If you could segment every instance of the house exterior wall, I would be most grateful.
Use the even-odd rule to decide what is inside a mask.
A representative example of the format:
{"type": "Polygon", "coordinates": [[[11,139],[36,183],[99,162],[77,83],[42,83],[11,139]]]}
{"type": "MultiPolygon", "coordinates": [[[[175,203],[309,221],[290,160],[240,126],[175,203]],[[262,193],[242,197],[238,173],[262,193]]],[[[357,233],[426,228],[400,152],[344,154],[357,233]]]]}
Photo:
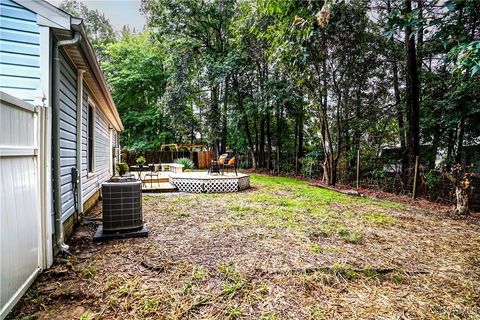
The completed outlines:
{"type": "Polygon", "coordinates": [[[64,221],[75,212],[74,197],[72,182],[71,170],[76,167],[76,113],[77,106],[76,99],[77,94],[76,77],[76,71],[67,61],[65,57],[61,54],[60,61],[60,149],[61,183],[61,195],[62,221],[64,221]]]}
{"type": "Polygon", "coordinates": [[[52,133],[58,129],[60,134],[60,192],[62,220],[67,237],[72,231],[75,223],[79,217],[75,212],[72,184],[71,168],[76,167],[80,159],[85,170],[81,172],[82,181],[86,182],[82,194],[87,209],[94,205],[99,197],[100,184],[110,177],[112,136],[109,121],[113,121],[117,128],[122,128],[110,96],[106,91],[103,77],[98,77],[99,67],[96,63],[90,64],[93,55],[90,44],[83,42],[78,46],[66,49],[75,64],[70,64],[67,56],[61,56],[60,71],[60,128],[52,128],[52,55],[55,36],[62,38],[78,28],[85,39],[84,26],[67,14],[45,2],[25,0],[0,0],[0,88],[2,92],[0,138],[0,203],[6,203],[0,215],[2,242],[0,260],[2,264],[0,308],[0,319],[4,318],[33,281],[38,273],[52,264],[54,249],[53,175],[52,156],[52,133]],[[99,84],[101,90],[93,90],[105,104],[108,119],[97,105],[95,115],[95,169],[93,175],[86,174],[87,154],[86,136],[87,132],[87,116],[89,93],[85,90],[81,128],[81,141],[77,141],[77,118],[78,102],[76,98],[83,82],[74,65],[87,70],[87,82],[99,84]],[[8,108],[4,103],[7,96],[18,102],[8,101],[8,108]],[[20,112],[21,108],[27,110],[27,114],[20,112]],[[81,150],[81,159],[76,158],[81,150]],[[1,201],[2,197],[10,201],[1,201]]]}
{"type": "MultiPolygon", "coordinates": [[[[81,147],[82,163],[81,178],[83,183],[82,190],[82,202],[87,202],[100,188],[102,183],[113,174],[112,147],[118,146],[118,135],[111,127],[107,118],[99,106],[95,102],[94,165],[94,173],[87,173],[87,145],[88,103],[94,101],[85,84],[83,93],[82,140],[81,146],[77,146],[76,131],[77,105],[77,71],[61,53],[60,74],[60,140],[61,194],[62,222],[66,220],[75,213],[74,196],[72,182],[71,169],[77,166],[77,147],[81,147]]],[[[49,100],[51,83],[50,75],[51,69],[51,39],[49,27],[39,26],[37,23],[40,16],[11,0],[0,0],[0,14],[2,21],[0,25],[0,90],[25,101],[36,104],[41,96],[45,97],[47,106],[52,104],[49,100]]],[[[56,130],[47,124],[47,130],[49,137],[52,130],[56,130]]],[[[46,210],[51,209],[51,205],[46,205],[46,210]]],[[[52,119],[50,114],[45,119],[52,119]]],[[[49,114],[52,108],[47,108],[49,114]]],[[[53,231],[50,225],[49,232],[53,231]]],[[[117,156],[114,161],[119,161],[117,156]]]]}
{"type": "Polygon", "coordinates": [[[82,172],[81,176],[82,182],[82,194],[83,202],[85,203],[101,188],[101,184],[110,178],[111,176],[109,168],[110,168],[110,125],[104,114],[99,107],[93,100],[87,88],[84,89],[82,131],[82,172]],[[94,159],[93,172],[88,172],[87,166],[88,156],[88,120],[89,104],[93,106],[94,112],[94,121],[95,125],[94,136],[94,159]]]}
{"type": "MultiPolygon", "coordinates": [[[[81,141],[82,167],[81,171],[82,187],[82,200],[85,204],[101,187],[102,183],[111,177],[111,172],[110,167],[111,163],[110,124],[106,117],[90,93],[87,87],[84,84],[83,95],[82,120],[82,137],[81,141]],[[88,119],[89,105],[93,105],[95,126],[94,133],[94,161],[93,172],[88,172],[87,164],[88,160],[88,119]]],[[[77,108],[77,75],[76,71],[62,54],[61,58],[60,79],[60,107],[61,111],[60,118],[61,177],[62,221],[65,221],[74,214],[75,210],[72,183],[71,169],[76,167],[76,157],[77,139],[76,134],[77,130],[76,126],[77,108]]]]}
{"type": "Polygon", "coordinates": [[[37,24],[37,15],[10,0],[0,0],[0,14],[2,22],[0,25],[0,90],[25,101],[33,103],[38,89],[40,86],[40,30],[37,24]]]}

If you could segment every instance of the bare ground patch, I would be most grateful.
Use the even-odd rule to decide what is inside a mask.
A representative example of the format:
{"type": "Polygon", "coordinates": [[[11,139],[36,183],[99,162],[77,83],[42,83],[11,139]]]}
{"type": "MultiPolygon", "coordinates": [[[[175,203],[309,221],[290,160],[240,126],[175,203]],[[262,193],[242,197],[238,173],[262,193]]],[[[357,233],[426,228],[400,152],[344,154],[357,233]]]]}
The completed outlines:
{"type": "Polygon", "coordinates": [[[59,257],[52,268],[41,275],[10,316],[16,319],[229,319],[237,318],[266,319],[474,319],[480,318],[480,228],[478,217],[462,220],[403,204],[353,197],[314,187],[293,179],[252,176],[252,190],[235,194],[203,195],[172,194],[144,196],[144,215],[150,231],[148,238],[116,240],[94,245],[92,239],[94,223],[82,224],[71,241],[72,255],[59,257]]]}

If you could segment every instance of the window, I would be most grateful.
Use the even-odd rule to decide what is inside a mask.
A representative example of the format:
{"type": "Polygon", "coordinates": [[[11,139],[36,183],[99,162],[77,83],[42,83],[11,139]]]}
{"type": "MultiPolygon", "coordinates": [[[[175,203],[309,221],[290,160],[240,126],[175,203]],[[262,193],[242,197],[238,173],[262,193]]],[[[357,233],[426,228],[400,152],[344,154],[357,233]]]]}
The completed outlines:
{"type": "Polygon", "coordinates": [[[94,138],[95,116],[95,111],[92,105],[90,104],[89,103],[88,110],[88,142],[87,140],[88,147],[87,158],[88,172],[93,174],[94,170],[94,138]]]}

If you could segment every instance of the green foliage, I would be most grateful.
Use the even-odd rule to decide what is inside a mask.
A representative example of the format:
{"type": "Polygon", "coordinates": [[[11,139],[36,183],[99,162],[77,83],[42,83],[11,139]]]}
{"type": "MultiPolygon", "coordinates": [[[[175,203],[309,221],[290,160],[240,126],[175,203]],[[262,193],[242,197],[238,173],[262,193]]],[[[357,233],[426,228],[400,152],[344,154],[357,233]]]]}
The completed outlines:
{"type": "Polygon", "coordinates": [[[343,228],[339,228],[341,229],[338,229],[337,233],[340,238],[346,242],[354,244],[361,244],[363,241],[364,236],[362,231],[360,230],[351,230],[343,228]]]}
{"type": "Polygon", "coordinates": [[[344,263],[336,263],[331,266],[331,270],[337,275],[342,277],[347,280],[353,280],[359,277],[359,273],[343,264],[344,263]]]}
{"type": "Polygon", "coordinates": [[[137,165],[145,165],[146,161],[146,159],[142,156],[138,156],[140,157],[137,157],[135,161],[136,161],[137,165]]]}
{"type": "Polygon", "coordinates": [[[223,277],[222,292],[224,295],[232,297],[250,285],[248,281],[242,276],[238,272],[234,267],[232,263],[225,264],[221,264],[218,266],[218,270],[223,277]]]}
{"type": "Polygon", "coordinates": [[[319,244],[315,243],[310,243],[310,250],[315,253],[321,253],[322,249],[322,248],[319,244]]]}
{"type": "Polygon", "coordinates": [[[81,315],[80,320],[91,320],[95,318],[95,316],[91,311],[87,311],[87,312],[81,315]]]}
{"type": "Polygon", "coordinates": [[[372,171],[372,174],[373,178],[377,180],[385,178],[386,174],[384,170],[382,169],[376,169],[372,171]]]}
{"type": "Polygon", "coordinates": [[[76,0],[64,0],[59,7],[63,10],[75,17],[82,18],[83,20],[88,38],[100,61],[102,62],[108,59],[106,52],[108,45],[116,41],[116,35],[113,27],[110,21],[105,16],[105,15],[97,10],[90,10],[87,5],[80,1],[76,0]]]}
{"type": "Polygon", "coordinates": [[[83,274],[85,278],[93,278],[97,272],[97,270],[96,266],[94,262],[91,263],[83,269],[83,274]]]}
{"type": "Polygon", "coordinates": [[[241,317],[242,313],[241,307],[237,306],[232,308],[228,311],[228,313],[226,319],[230,320],[232,319],[236,319],[241,317]]]}
{"type": "Polygon", "coordinates": [[[129,169],[128,164],[124,162],[117,163],[115,167],[121,177],[122,176],[127,172],[130,170],[129,169]]]}
{"type": "Polygon", "coordinates": [[[370,222],[374,224],[381,225],[390,226],[395,224],[396,220],[392,217],[383,213],[378,213],[374,212],[366,215],[365,218],[370,222]]]}
{"type": "MultiPolygon", "coordinates": [[[[400,139],[405,142],[409,126],[406,105],[404,38],[406,29],[413,31],[406,37],[416,37],[420,82],[420,129],[419,140],[432,146],[432,155],[425,155],[429,169],[433,168],[437,151],[444,149],[448,151],[446,163],[459,162],[467,154],[463,146],[476,145],[480,132],[479,60],[478,23],[480,16],[480,2],[474,0],[426,1],[412,1],[412,10],[406,13],[404,1],[389,1],[387,6],[377,6],[365,0],[328,1],[330,19],[327,25],[320,25],[316,17],[324,2],[279,0],[144,0],[141,9],[149,21],[146,31],[136,35],[124,30],[115,42],[105,40],[103,66],[125,128],[121,138],[121,145],[133,151],[158,150],[164,143],[202,143],[221,153],[231,151],[242,153],[241,167],[253,166],[317,179],[322,173],[328,183],[335,183],[337,167],[344,170],[346,179],[355,176],[356,151],[361,149],[361,170],[385,184],[391,183],[391,177],[383,171],[380,155],[383,147],[400,145],[400,139]]],[[[98,39],[111,37],[105,34],[98,39]]]]}
{"type": "Polygon", "coordinates": [[[155,150],[160,148],[161,144],[173,142],[174,130],[170,125],[171,119],[167,111],[161,108],[160,101],[164,94],[169,73],[166,69],[166,56],[164,47],[146,32],[134,36],[126,30],[117,42],[109,45],[106,51],[109,58],[103,65],[108,81],[112,88],[112,94],[125,128],[124,132],[121,136],[121,146],[133,151],[155,150]]]}
{"type": "Polygon", "coordinates": [[[456,46],[451,49],[448,55],[448,59],[451,63],[451,69],[456,72],[463,74],[469,73],[472,77],[477,74],[480,70],[480,41],[474,41],[470,43],[460,44],[456,46]]]}
{"type": "Polygon", "coordinates": [[[191,159],[187,158],[177,158],[179,159],[175,159],[174,162],[175,163],[184,165],[184,170],[190,170],[190,171],[195,168],[194,162],[191,159]]]}
{"type": "Polygon", "coordinates": [[[437,188],[440,184],[441,180],[441,175],[438,171],[434,170],[430,170],[424,175],[425,181],[425,182],[428,188],[433,189],[437,188]]]}

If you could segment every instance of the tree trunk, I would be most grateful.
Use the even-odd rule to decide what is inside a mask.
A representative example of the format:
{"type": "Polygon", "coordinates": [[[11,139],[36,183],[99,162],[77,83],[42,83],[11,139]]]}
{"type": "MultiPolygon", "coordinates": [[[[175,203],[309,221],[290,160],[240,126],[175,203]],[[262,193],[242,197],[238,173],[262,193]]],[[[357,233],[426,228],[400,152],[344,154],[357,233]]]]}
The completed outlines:
{"type": "MultiPolygon", "coordinates": [[[[337,171],[337,163],[335,159],[333,151],[333,147],[330,130],[328,122],[328,114],[327,110],[328,106],[328,94],[327,90],[328,86],[328,81],[327,76],[328,72],[327,68],[326,59],[323,59],[322,64],[323,75],[321,84],[323,87],[322,97],[320,103],[320,114],[319,114],[321,125],[321,136],[325,159],[324,164],[324,176],[325,180],[328,185],[335,185],[336,181],[337,171]]],[[[326,52],[326,48],[322,49],[326,52]]],[[[338,111],[337,114],[338,117],[338,111]]]]}
{"type": "MultiPolygon", "coordinates": [[[[411,26],[407,25],[405,28],[405,40],[406,62],[406,103],[408,115],[408,143],[407,147],[408,151],[408,159],[409,169],[412,170],[412,174],[409,174],[408,184],[412,185],[414,179],[413,174],[413,170],[415,163],[416,156],[419,156],[419,86],[416,51],[415,44],[415,36],[413,35],[411,26]]],[[[405,0],[405,15],[411,14],[412,10],[411,5],[411,0],[405,0]]]]}
{"type": "MultiPolygon", "coordinates": [[[[303,122],[303,110],[301,110],[301,113],[299,117],[298,132],[298,152],[297,152],[299,160],[300,159],[302,159],[304,155],[304,150],[303,145],[304,141],[303,122]]],[[[299,166],[299,170],[301,170],[301,163],[299,166]]]]}
{"type": "Polygon", "coordinates": [[[272,147],[272,141],[270,123],[270,112],[267,112],[266,120],[266,124],[267,146],[267,156],[266,160],[267,164],[267,168],[270,170],[272,169],[271,165],[272,147]]]}
{"type": "Polygon", "coordinates": [[[222,154],[226,152],[226,148],[228,132],[227,124],[228,106],[228,101],[229,95],[228,97],[229,92],[228,81],[228,76],[225,80],[224,87],[224,97],[223,101],[222,120],[222,127],[221,148],[221,152],[222,154]]]}
{"type": "Polygon", "coordinates": [[[455,159],[455,162],[461,164],[462,159],[463,155],[463,146],[465,123],[465,117],[462,117],[460,123],[459,131],[458,136],[457,147],[457,151],[455,159]]]}
{"type": "Polygon", "coordinates": [[[432,157],[429,162],[429,169],[433,170],[435,167],[436,156],[438,149],[440,138],[440,130],[439,126],[436,126],[434,132],[433,140],[432,145],[433,152],[432,157]]]}
{"type": "Polygon", "coordinates": [[[450,171],[451,165],[453,160],[454,144],[454,134],[455,134],[454,130],[450,128],[448,131],[447,146],[446,166],[446,170],[449,171],[450,171]]]}
{"type": "Polygon", "coordinates": [[[252,159],[252,167],[255,169],[257,166],[256,158],[255,153],[255,148],[250,130],[250,129],[247,116],[246,117],[246,112],[244,108],[243,100],[243,96],[240,89],[240,85],[236,77],[233,77],[233,80],[237,89],[237,100],[238,108],[242,115],[242,118],[246,136],[247,136],[247,141],[252,159]]]}
{"type": "Polygon", "coordinates": [[[203,124],[202,113],[203,109],[200,105],[199,107],[199,128],[200,140],[200,144],[204,145],[203,144],[203,124]]]}
{"type": "Polygon", "coordinates": [[[262,116],[260,123],[260,127],[259,146],[259,166],[263,168],[265,168],[265,123],[266,121],[265,117],[262,116]]]}
{"type": "Polygon", "coordinates": [[[398,72],[398,63],[395,59],[392,63],[393,78],[393,82],[395,101],[396,113],[399,130],[399,136],[401,151],[404,152],[405,150],[405,131],[404,118],[403,109],[401,104],[401,100],[399,87],[398,72]]]}
{"type": "Polygon", "coordinates": [[[218,104],[218,100],[219,86],[215,85],[211,91],[211,110],[210,119],[212,127],[212,135],[214,156],[218,159],[219,153],[219,145],[220,125],[219,108],[218,104]]]}
{"type": "Polygon", "coordinates": [[[253,143],[252,136],[250,132],[248,121],[247,117],[245,116],[243,117],[245,129],[247,137],[247,140],[251,154],[252,160],[252,166],[255,170],[257,167],[257,163],[256,158],[255,147],[253,143]]]}
{"type": "Polygon", "coordinates": [[[455,213],[461,215],[467,215],[469,212],[469,200],[471,188],[470,182],[467,178],[463,178],[460,183],[456,185],[456,190],[455,188],[456,196],[456,206],[455,213]]]}
{"type": "Polygon", "coordinates": [[[295,171],[295,175],[298,175],[298,141],[297,136],[298,138],[298,117],[296,122],[295,120],[294,137],[294,157],[295,171]]]}
{"type": "MultiPolygon", "coordinates": [[[[255,115],[254,118],[254,123],[253,128],[254,126],[255,145],[255,151],[257,162],[259,158],[259,139],[258,126],[257,115],[255,115]]],[[[257,164],[258,166],[258,161],[257,164]]]]}
{"type": "MultiPolygon", "coordinates": [[[[398,79],[398,62],[395,54],[392,54],[392,62],[393,84],[393,92],[395,99],[395,107],[397,112],[398,132],[400,143],[400,148],[403,154],[405,151],[405,126],[403,118],[402,101],[400,97],[400,85],[398,79]]],[[[387,0],[387,12],[389,15],[391,11],[390,0],[387,0]]],[[[392,42],[393,46],[395,44],[392,42]]]]}
{"type": "Polygon", "coordinates": [[[277,106],[276,133],[276,168],[277,174],[280,170],[281,149],[282,147],[282,137],[283,129],[282,131],[283,119],[283,113],[284,107],[282,106],[277,106]]]}

